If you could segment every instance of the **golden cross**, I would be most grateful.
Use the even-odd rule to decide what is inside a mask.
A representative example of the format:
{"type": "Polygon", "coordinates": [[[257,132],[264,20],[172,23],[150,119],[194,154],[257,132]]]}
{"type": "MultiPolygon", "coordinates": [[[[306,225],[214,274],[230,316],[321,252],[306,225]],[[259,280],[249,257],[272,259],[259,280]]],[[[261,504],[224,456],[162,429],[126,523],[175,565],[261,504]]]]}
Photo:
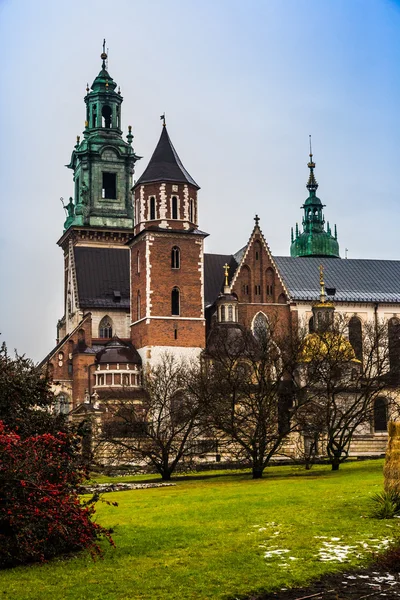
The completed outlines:
{"type": "Polygon", "coordinates": [[[230,268],[228,264],[226,262],[224,266],[223,265],[225,277],[225,286],[228,286],[228,280],[229,268],[230,268]]]}
{"type": "Polygon", "coordinates": [[[325,301],[325,293],[324,272],[324,268],[322,264],[321,264],[319,269],[320,273],[320,301],[323,302],[325,301]]]}

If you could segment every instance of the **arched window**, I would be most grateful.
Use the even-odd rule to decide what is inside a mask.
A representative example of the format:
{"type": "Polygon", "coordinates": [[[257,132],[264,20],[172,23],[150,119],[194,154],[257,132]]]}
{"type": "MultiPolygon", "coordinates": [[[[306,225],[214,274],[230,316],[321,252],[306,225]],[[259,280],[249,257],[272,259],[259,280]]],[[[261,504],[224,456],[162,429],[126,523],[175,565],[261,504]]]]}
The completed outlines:
{"type": "Polygon", "coordinates": [[[389,358],[390,370],[391,374],[396,377],[400,377],[400,321],[394,317],[389,320],[388,325],[389,358]]]}
{"type": "Polygon", "coordinates": [[[194,223],[194,203],[193,199],[190,199],[189,210],[189,221],[192,223],[194,223]]]}
{"type": "Polygon", "coordinates": [[[85,333],[84,329],[80,328],[78,332],[78,341],[83,342],[85,341],[85,333]]]}
{"type": "Polygon", "coordinates": [[[234,306],[230,305],[228,307],[228,321],[233,321],[233,307],[234,306]]]}
{"type": "Polygon", "coordinates": [[[102,109],[102,118],[103,116],[102,122],[102,126],[105,128],[110,128],[111,126],[112,108],[108,105],[104,105],[102,109]]]}
{"type": "Polygon", "coordinates": [[[387,431],[388,414],[387,413],[387,404],[385,398],[377,398],[374,403],[374,431],[377,432],[387,431]]]}
{"type": "Polygon", "coordinates": [[[109,316],[107,315],[100,321],[99,328],[99,337],[102,338],[111,338],[112,336],[112,322],[109,316]]]}
{"type": "Polygon", "coordinates": [[[358,360],[362,361],[363,354],[362,333],[362,328],[361,321],[358,317],[354,316],[350,319],[348,327],[349,331],[349,341],[353,348],[355,355],[358,360]]]}
{"type": "Polygon", "coordinates": [[[140,320],[141,316],[141,295],[139,290],[138,289],[137,296],[137,320],[140,320]]]}
{"type": "Polygon", "coordinates": [[[225,322],[225,307],[226,306],[222,305],[220,311],[221,309],[221,322],[225,322]]]}
{"type": "Polygon", "coordinates": [[[156,216],[155,197],[151,197],[150,200],[150,220],[155,220],[156,216]]]}
{"type": "Polygon", "coordinates": [[[94,104],[92,106],[92,126],[94,129],[97,125],[97,106],[98,105],[94,104]]]}
{"type": "Polygon", "coordinates": [[[269,332],[269,327],[267,317],[262,313],[258,313],[255,317],[253,321],[253,333],[257,340],[261,341],[265,340],[268,336],[269,332]]]}
{"type": "Polygon", "coordinates": [[[141,252],[137,251],[137,273],[140,273],[140,253],[141,252]]]}
{"type": "Polygon", "coordinates": [[[180,249],[176,246],[174,246],[171,251],[171,268],[175,269],[179,269],[180,267],[180,249]]]}
{"type": "Polygon", "coordinates": [[[309,319],[308,326],[309,333],[314,333],[315,330],[314,325],[314,318],[313,316],[309,319]]]}
{"type": "Polygon", "coordinates": [[[55,399],[54,410],[57,414],[68,414],[69,412],[69,400],[68,396],[64,393],[61,393],[57,395],[55,399]]]}
{"type": "Polygon", "coordinates": [[[242,286],[243,300],[247,302],[251,302],[251,275],[250,268],[246,265],[245,264],[242,268],[243,278],[242,280],[243,282],[242,286]]]}
{"type": "Polygon", "coordinates": [[[171,314],[175,316],[179,316],[180,314],[180,293],[178,288],[174,287],[172,290],[171,295],[171,314]]]}
{"type": "Polygon", "coordinates": [[[272,268],[268,268],[266,271],[266,292],[267,298],[271,301],[273,301],[274,293],[274,272],[272,268]]]}
{"type": "Polygon", "coordinates": [[[286,304],[287,300],[285,294],[281,293],[278,298],[278,303],[281,304],[286,304]]]}
{"type": "Polygon", "coordinates": [[[178,219],[178,203],[177,198],[178,197],[174,196],[172,198],[172,219],[178,219]]]}
{"type": "Polygon", "coordinates": [[[256,241],[254,244],[254,249],[255,259],[256,261],[260,260],[261,254],[261,245],[259,241],[256,241]]]}

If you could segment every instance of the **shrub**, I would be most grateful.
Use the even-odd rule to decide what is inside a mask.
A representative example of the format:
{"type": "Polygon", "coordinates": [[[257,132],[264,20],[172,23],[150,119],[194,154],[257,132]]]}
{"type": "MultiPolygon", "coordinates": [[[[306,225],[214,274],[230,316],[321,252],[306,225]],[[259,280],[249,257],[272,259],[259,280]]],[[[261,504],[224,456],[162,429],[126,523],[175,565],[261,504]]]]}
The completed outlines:
{"type": "Polygon", "coordinates": [[[378,556],[376,562],[378,566],[391,572],[397,573],[399,572],[400,556],[400,539],[398,538],[391,542],[388,548],[378,556]]]}
{"type": "Polygon", "coordinates": [[[393,490],[400,493],[400,423],[398,422],[391,421],[388,428],[389,438],[388,445],[386,453],[384,469],[384,487],[387,492],[393,490]]]}
{"type": "Polygon", "coordinates": [[[388,519],[393,518],[400,515],[400,493],[395,490],[390,490],[374,494],[371,498],[371,500],[374,504],[371,512],[371,516],[375,518],[382,519],[388,519]]]}
{"type": "Polygon", "coordinates": [[[98,541],[103,535],[112,545],[114,544],[109,532],[91,520],[94,510],[94,503],[81,504],[76,488],[85,477],[85,472],[76,468],[75,456],[77,440],[72,435],[64,433],[31,436],[24,439],[14,432],[7,429],[0,420],[0,568],[35,561],[43,561],[57,555],[88,548],[94,558],[102,554],[98,541]]]}

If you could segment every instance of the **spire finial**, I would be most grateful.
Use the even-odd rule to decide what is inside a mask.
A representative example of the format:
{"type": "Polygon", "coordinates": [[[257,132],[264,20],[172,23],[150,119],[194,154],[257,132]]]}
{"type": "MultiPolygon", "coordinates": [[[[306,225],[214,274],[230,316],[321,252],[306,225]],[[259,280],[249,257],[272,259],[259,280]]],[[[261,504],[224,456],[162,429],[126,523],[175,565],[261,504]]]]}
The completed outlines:
{"type": "Polygon", "coordinates": [[[90,90],[89,86],[89,83],[87,83],[86,90],[86,91],[88,94],[90,90]]]}
{"type": "Polygon", "coordinates": [[[230,267],[229,266],[226,262],[225,265],[222,267],[224,268],[225,282],[224,286],[227,287],[228,287],[228,279],[229,271],[230,267]]]}
{"type": "Polygon", "coordinates": [[[321,263],[319,268],[320,278],[320,302],[323,303],[325,302],[325,298],[326,296],[325,291],[324,272],[324,268],[322,264],[321,263]]]}
{"type": "Polygon", "coordinates": [[[160,118],[163,122],[163,127],[166,127],[166,122],[165,111],[160,117],[160,118]]]}
{"type": "Polygon", "coordinates": [[[104,38],[103,43],[103,51],[101,55],[102,63],[102,67],[105,71],[106,67],[106,62],[105,62],[107,58],[107,54],[105,50],[106,45],[106,41],[104,38]]]}
{"type": "Polygon", "coordinates": [[[260,219],[257,213],[254,218],[255,224],[257,227],[259,224],[260,219]]]}
{"type": "Polygon", "coordinates": [[[311,135],[309,135],[309,160],[310,158],[308,165],[307,165],[310,170],[309,178],[306,186],[309,191],[313,191],[315,192],[318,188],[318,184],[315,178],[314,173],[315,164],[313,161],[313,157],[311,139],[311,135]]]}

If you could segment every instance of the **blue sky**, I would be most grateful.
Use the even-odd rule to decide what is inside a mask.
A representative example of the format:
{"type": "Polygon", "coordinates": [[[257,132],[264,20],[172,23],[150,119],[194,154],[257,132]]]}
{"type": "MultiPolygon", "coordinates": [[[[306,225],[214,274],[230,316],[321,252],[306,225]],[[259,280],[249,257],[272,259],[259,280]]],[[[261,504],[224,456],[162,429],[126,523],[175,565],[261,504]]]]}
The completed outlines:
{"type": "Polygon", "coordinates": [[[99,71],[102,39],[107,37],[110,75],[120,84],[124,99],[122,115],[124,129],[133,125],[135,151],[142,156],[135,177],[143,171],[161,132],[159,115],[166,111],[168,131],[186,168],[201,186],[199,206],[200,227],[209,233],[207,252],[235,253],[248,240],[256,211],[260,216],[263,231],[274,255],[289,254],[290,228],[302,219],[300,207],[306,198],[308,136],[311,132],[319,191],[330,225],[337,223],[341,254],[348,248],[349,258],[400,258],[398,239],[399,208],[400,3],[384,0],[321,0],[317,3],[303,0],[121,0],[117,2],[91,1],[0,0],[0,31],[2,42],[2,71],[0,169],[2,188],[2,226],[0,232],[1,321],[0,330],[9,347],[40,360],[54,344],[56,320],[62,316],[63,255],[55,243],[61,234],[64,216],[59,197],[67,198],[73,193],[72,174],[66,167],[77,135],[82,133],[85,115],[83,98],[87,81],[91,83],[99,71]]]}

